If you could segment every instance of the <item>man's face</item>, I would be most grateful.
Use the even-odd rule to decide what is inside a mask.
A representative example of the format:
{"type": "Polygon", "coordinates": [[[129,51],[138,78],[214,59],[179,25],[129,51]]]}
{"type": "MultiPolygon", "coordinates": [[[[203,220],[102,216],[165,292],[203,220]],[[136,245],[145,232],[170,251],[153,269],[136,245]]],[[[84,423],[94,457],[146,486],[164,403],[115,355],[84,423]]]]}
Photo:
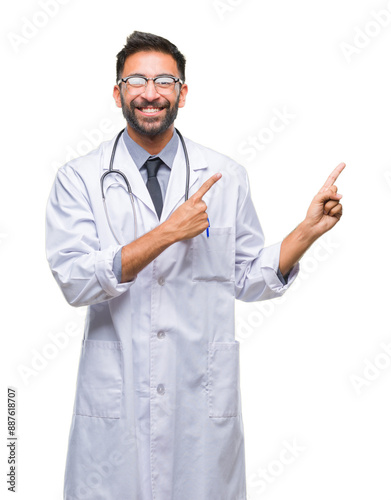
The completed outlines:
{"type": "MultiPolygon", "coordinates": [[[[114,88],[114,97],[118,106],[122,108],[123,115],[131,128],[141,135],[154,136],[164,132],[174,123],[179,107],[184,107],[187,90],[187,85],[176,84],[175,90],[170,95],[161,95],[156,92],[153,81],[148,81],[148,85],[143,92],[137,95],[130,95],[127,91],[124,83],[114,88]]],[[[128,57],[125,62],[122,77],[126,77],[132,75],[150,78],[162,75],[180,77],[176,62],[171,55],[158,52],[139,52],[128,57]]]]}

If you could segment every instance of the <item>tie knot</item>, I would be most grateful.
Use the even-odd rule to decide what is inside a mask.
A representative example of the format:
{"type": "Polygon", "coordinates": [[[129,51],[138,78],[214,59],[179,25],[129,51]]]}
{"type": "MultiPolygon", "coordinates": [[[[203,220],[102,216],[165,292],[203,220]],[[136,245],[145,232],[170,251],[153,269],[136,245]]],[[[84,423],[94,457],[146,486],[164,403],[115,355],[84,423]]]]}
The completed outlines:
{"type": "Polygon", "coordinates": [[[159,168],[162,164],[162,160],[158,157],[154,157],[156,158],[148,159],[146,162],[146,166],[148,174],[148,179],[153,178],[151,177],[156,177],[159,168]]]}

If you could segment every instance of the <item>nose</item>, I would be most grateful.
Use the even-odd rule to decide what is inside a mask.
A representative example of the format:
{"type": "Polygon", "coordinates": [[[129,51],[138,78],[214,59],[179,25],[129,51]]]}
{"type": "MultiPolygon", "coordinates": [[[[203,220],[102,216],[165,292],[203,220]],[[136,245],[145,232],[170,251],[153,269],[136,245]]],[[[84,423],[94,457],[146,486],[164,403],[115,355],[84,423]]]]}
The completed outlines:
{"type": "Polygon", "coordinates": [[[157,99],[157,98],[161,95],[157,93],[155,88],[154,81],[152,80],[148,80],[144,91],[142,94],[145,98],[146,99],[152,101],[157,99]]]}

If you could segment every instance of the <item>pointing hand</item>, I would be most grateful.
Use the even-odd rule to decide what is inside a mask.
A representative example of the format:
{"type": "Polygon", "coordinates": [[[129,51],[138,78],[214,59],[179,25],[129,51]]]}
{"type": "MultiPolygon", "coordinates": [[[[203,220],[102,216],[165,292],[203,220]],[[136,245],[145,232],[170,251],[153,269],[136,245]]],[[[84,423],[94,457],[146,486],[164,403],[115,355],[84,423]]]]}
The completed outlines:
{"type": "Polygon", "coordinates": [[[208,216],[206,212],[207,206],[202,198],[222,176],[221,172],[212,176],[206,181],[202,185],[188,200],[175,210],[167,220],[166,222],[170,224],[171,230],[175,232],[175,237],[176,241],[179,241],[192,238],[205,231],[209,225],[208,220],[208,216]]]}
{"type": "Polygon", "coordinates": [[[306,215],[306,221],[317,236],[320,236],[332,228],[340,219],[342,215],[342,206],[340,202],[342,195],[337,193],[337,188],[334,183],[346,165],[345,163],[340,163],[333,171],[312,201],[306,215]]]}

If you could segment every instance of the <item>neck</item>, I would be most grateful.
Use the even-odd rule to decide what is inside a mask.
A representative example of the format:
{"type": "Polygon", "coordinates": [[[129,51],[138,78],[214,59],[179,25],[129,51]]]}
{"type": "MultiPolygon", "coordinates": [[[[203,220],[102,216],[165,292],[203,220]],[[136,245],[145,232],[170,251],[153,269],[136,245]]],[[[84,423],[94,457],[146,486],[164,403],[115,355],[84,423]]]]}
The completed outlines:
{"type": "Polygon", "coordinates": [[[165,131],[160,134],[153,136],[147,136],[139,133],[132,128],[127,124],[127,129],[128,133],[131,138],[151,155],[158,154],[167,144],[173,136],[174,130],[174,125],[172,125],[165,131]]]}

